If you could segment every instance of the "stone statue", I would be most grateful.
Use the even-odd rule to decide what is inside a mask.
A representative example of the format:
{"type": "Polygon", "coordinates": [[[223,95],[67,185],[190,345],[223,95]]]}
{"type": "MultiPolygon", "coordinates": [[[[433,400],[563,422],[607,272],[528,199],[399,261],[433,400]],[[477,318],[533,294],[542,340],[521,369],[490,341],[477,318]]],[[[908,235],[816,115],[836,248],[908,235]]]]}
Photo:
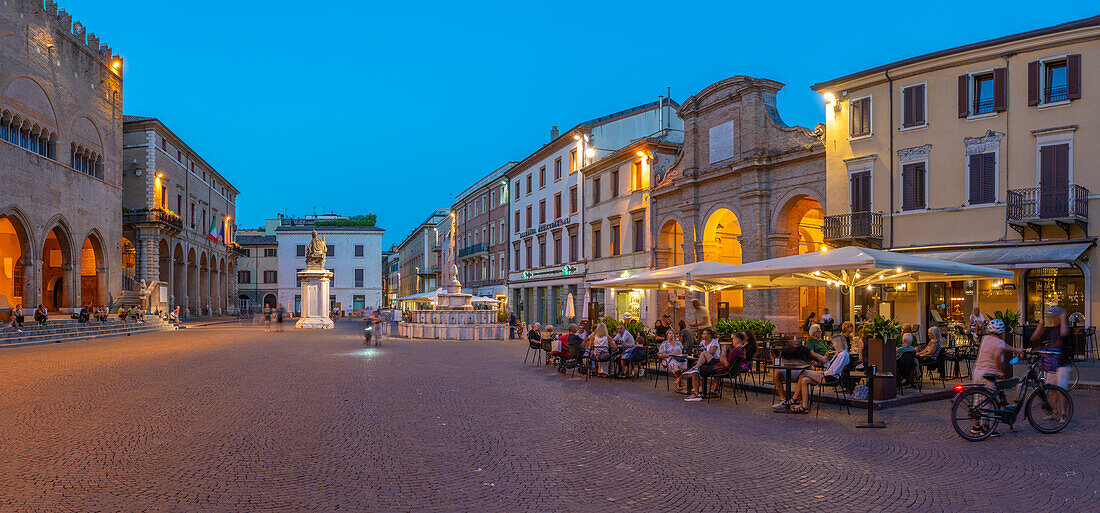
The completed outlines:
{"type": "Polygon", "coordinates": [[[311,241],[307,249],[305,258],[307,269],[323,269],[326,261],[327,245],[325,240],[319,236],[316,230],[313,230],[311,241]]]}

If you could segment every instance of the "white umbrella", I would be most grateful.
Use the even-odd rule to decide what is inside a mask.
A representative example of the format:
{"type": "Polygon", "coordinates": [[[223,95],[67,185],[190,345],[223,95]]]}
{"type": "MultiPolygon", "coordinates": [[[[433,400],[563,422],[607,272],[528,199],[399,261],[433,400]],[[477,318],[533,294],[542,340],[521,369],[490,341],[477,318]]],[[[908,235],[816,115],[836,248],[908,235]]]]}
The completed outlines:
{"type": "Polygon", "coordinates": [[[491,304],[495,305],[500,303],[500,301],[492,298],[476,296],[471,299],[472,303],[491,304]]]}
{"type": "Polygon", "coordinates": [[[575,313],[574,298],[571,292],[567,296],[567,302],[565,308],[565,313],[564,318],[571,319],[575,317],[575,313]]]}
{"type": "Polygon", "coordinates": [[[736,283],[731,280],[717,282],[701,279],[701,275],[720,273],[731,271],[737,267],[736,265],[710,261],[701,261],[692,263],[637,273],[631,276],[601,280],[591,285],[595,287],[643,289],[673,289],[677,288],[702,291],[716,291],[734,287],[736,283]]]}
{"type": "Polygon", "coordinates": [[[855,297],[852,293],[856,287],[903,283],[999,278],[1010,279],[1015,275],[1008,271],[914,255],[853,246],[826,251],[796,255],[742,264],[729,269],[700,271],[692,277],[706,283],[724,284],[735,289],[829,286],[846,287],[849,292],[849,311],[854,312],[855,297]]]}
{"type": "MultiPolygon", "coordinates": [[[[582,304],[583,310],[584,308],[582,317],[587,315],[589,310],[590,296],[589,289],[586,289],[584,299],[582,304]]],[[[590,322],[595,320],[594,319],[590,319],[590,322]]]]}

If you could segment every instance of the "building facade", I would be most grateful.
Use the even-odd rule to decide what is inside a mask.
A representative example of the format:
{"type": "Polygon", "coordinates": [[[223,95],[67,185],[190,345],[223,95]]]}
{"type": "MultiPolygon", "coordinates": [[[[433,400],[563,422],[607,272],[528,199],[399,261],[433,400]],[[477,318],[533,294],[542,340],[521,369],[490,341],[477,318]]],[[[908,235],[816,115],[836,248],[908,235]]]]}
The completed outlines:
{"type": "Polygon", "coordinates": [[[85,304],[106,304],[123,291],[122,205],[122,60],[53,1],[7,2],[0,7],[0,50],[0,158],[5,183],[0,191],[0,316],[6,317],[16,305],[31,310],[41,303],[51,312],[73,312],[85,304]]]}
{"type": "Polygon", "coordinates": [[[682,122],[674,115],[675,106],[671,101],[661,100],[583,122],[560,134],[555,126],[551,131],[551,140],[508,171],[506,175],[510,183],[509,242],[509,305],[521,321],[560,325],[565,321],[566,304],[571,294],[574,302],[574,321],[588,317],[583,302],[586,291],[584,239],[586,235],[583,204],[584,184],[582,168],[639,139],[667,130],[682,130],[682,122]]]}
{"type": "Polygon", "coordinates": [[[236,260],[238,253],[232,243],[237,189],[179,137],[156,118],[125,115],[123,126],[123,247],[133,247],[135,281],[145,280],[151,309],[159,308],[169,310],[179,306],[181,316],[221,315],[237,311],[236,260]]]}
{"type": "Polygon", "coordinates": [[[257,311],[266,306],[274,307],[278,305],[278,245],[275,230],[280,223],[280,219],[268,219],[260,230],[238,230],[236,240],[240,247],[237,262],[238,269],[237,274],[237,300],[239,309],[257,311]]]}
{"type": "Polygon", "coordinates": [[[382,252],[382,264],[383,308],[397,308],[397,289],[399,269],[399,253],[396,245],[391,245],[390,249],[386,250],[382,252]]]}
{"type": "Polygon", "coordinates": [[[857,292],[858,309],[882,303],[902,321],[924,325],[966,320],[974,306],[988,315],[1007,308],[1023,312],[1024,323],[1039,323],[1044,309],[1057,304],[1093,323],[1098,284],[1091,278],[1090,263],[1096,256],[1097,225],[1088,223],[1088,213],[1100,188],[1100,174],[1088,170],[1100,156],[1100,147],[1092,143],[1099,135],[1100,69],[1100,16],[923,55],[816,84],[813,89],[825,95],[828,149],[825,236],[830,244],[858,244],[1013,270],[1016,279],[918,284],[907,287],[878,287],[857,292]]]}
{"type": "Polygon", "coordinates": [[[448,209],[437,209],[423,222],[414,229],[398,246],[399,267],[397,285],[398,298],[424,292],[434,291],[438,286],[439,261],[437,225],[445,218],[449,217],[450,213],[448,209]]]}
{"type": "MultiPolygon", "coordinates": [[[[684,101],[678,112],[684,123],[684,143],[680,159],[667,173],[655,176],[651,194],[652,223],[656,232],[655,262],[658,268],[705,260],[734,264],[815,251],[822,245],[823,206],[825,199],[825,148],[816,131],[783,123],[775,99],[783,84],[769,79],[735,76],[711,85],[684,101]]],[[[674,322],[684,319],[690,324],[695,318],[685,304],[695,298],[707,300],[712,320],[745,316],[771,319],[782,332],[796,331],[801,312],[819,311],[826,303],[824,287],[810,287],[801,289],[716,292],[705,298],[673,291],[656,293],[657,315],[671,314],[674,322]]]]}
{"type": "MultiPolygon", "coordinates": [[[[586,282],[590,284],[604,279],[624,277],[656,266],[654,246],[655,238],[650,212],[650,186],[654,175],[663,175],[677,159],[682,148],[683,131],[666,130],[662,133],[638,140],[581,169],[584,178],[587,257],[586,282]]],[[[590,298],[605,315],[620,319],[627,315],[634,319],[651,320],[655,311],[655,293],[628,289],[622,290],[595,288],[591,287],[590,298]]]]}
{"type": "Polygon", "coordinates": [[[456,261],[459,279],[463,285],[463,292],[475,295],[505,300],[507,296],[506,278],[507,274],[506,254],[508,237],[507,226],[508,198],[508,181],[505,174],[516,162],[510,162],[490,173],[458,195],[452,209],[455,221],[456,261]]]}
{"type": "Polygon", "coordinates": [[[383,230],[372,223],[351,223],[347,217],[331,215],[319,215],[300,218],[283,217],[275,230],[278,247],[278,303],[298,315],[301,311],[301,284],[296,273],[306,268],[305,260],[306,252],[314,230],[327,242],[326,268],[333,273],[330,283],[330,306],[346,314],[359,313],[368,308],[377,309],[382,305],[381,260],[383,230]]]}

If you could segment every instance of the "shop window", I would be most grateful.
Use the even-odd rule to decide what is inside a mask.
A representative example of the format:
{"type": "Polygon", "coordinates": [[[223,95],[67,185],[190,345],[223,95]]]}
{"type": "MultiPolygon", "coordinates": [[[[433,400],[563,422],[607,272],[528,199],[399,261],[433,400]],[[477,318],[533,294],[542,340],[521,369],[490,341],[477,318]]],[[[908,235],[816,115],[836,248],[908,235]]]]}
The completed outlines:
{"type": "Polygon", "coordinates": [[[1030,324],[1037,324],[1042,322],[1044,312],[1052,306],[1061,306],[1069,316],[1077,312],[1084,313],[1086,288],[1085,279],[1081,269],[1075,268],[1045,268],[1028,270],[1025,279],[1026,300],[1025,305],[1025,321],[1030,324]]]}

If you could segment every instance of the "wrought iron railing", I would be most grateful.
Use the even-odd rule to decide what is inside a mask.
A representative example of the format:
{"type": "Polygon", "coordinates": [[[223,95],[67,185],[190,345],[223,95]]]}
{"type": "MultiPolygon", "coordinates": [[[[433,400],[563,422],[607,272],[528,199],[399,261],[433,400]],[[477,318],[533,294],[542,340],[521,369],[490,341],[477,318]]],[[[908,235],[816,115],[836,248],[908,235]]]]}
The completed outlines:
{"type": "Polygon", "coordinates": [[[980,114],[992,112],[994,111],[994,99],[992,98],[980,99],[982,98],[975,98],[974,101],[973,109],[974,114],[980,114]]]}
{"type": "Polygon", "coordinates": [[[183,223],[181,217],[172,213],[160,210],[144,210],[140,211],[123,212],[123,223],[157,222],[163,223],[175,228],[182,230],[183,223]]]}
{"type": "Polygon", "coordinates": [[[458,257],[460,258],[479,253],[486,252],[488,247],[483,243],[478,243],[466,247],[458,251],[458,257]]]}
{"type": "Polygon", "coordinates": [[[1067,99],[1067,85],[1061,85],[1059,86],[1055,86],[1047,87],[1045,91],[1046,102],[1053,102],[1062,101],[1067,99]]]}
{"type": "Polygon", "coordinates": [[[122,283],[123,291],[135,291],[135,269],[131,268],[123,268],[122,283]]]}
{"type": "Polygon", "coordinates": [[[1006,216],[1008,221],[1020,221],[1050,219],[1071,219],[1088,220],[1088,199],[1089,191],[1081,186],[1072,184],[1064,187],[1044,187],[1008,190],[1007,195],[1007,201],[1006,216]]]}
{"type": "Polygon", "coordinates": [[[877,212],[855,212],[853,213],[826,216],[824,226],[824,239],[829,240],[866,239],[882,239],[882,214],[877,212]]]}

